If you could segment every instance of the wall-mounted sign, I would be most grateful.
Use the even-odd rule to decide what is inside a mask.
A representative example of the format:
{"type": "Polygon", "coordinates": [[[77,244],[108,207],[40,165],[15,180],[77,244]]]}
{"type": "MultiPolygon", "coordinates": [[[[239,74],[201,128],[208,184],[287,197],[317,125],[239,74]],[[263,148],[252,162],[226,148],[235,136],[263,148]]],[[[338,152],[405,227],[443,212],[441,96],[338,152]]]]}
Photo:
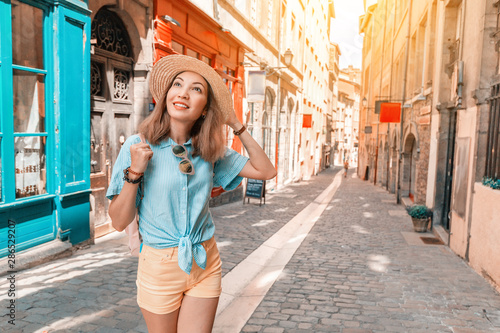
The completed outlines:
{"type": "Polygon", "coordinates": [[[400,122],[401,114],[401,103],[381,103],[380,112],[380,123],[398,123],[400,122]]]}
{"type": "Polygon", "coordinates": [[[367,134],[371,134],[372,132],[372,127],[370,126],[365,126],[365,128],[364,133],[367,134]]]}
{"type": "Polygon", "coordinates": [[[248,86],[246,90],[247,92],[247,102],[265,102],[266,75],[266,71],[248,71],[248,86]]]}
{"type": "Polygon", "coordinates": [[[381,106],[382,103],[386,103],[389,101],[385,100],[377,100],[379,101],[375,101],[375,114],[380,114],[381,106]]]}
{"type": "Polygon", "coordinates": [[[304,114],[303,117],[303,128],[311,128],[312,126],[312,115],[310,114],[304,114]]]}

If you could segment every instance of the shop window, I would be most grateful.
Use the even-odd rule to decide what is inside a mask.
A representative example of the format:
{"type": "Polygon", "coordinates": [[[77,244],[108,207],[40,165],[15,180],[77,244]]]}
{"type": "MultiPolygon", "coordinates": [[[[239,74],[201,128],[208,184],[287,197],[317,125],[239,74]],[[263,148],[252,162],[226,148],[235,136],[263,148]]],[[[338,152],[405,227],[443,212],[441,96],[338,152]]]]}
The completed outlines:
{"type": "Polygon", "coordinates": [[[16,191],[16,198],[21,198],[46,193],[46,179],[45,146],[45,137],[15,137],[15,165],[16,177],[15,181],[16,191]]]}
{"type": "Polygon", "coordinates": [[[10,149],[2,151],[0,157],[14,158],[15,178],[12,184],[15,189],[15,199],[22,198],[46,193],[46,151],[45,147],[47,138],[46,125],[46,87],[47,73],[44,62],[44,34],[46,14],[42,8],[35,7],[18,1],[12,1],[11,5],[12,33],[12,94],[12,111],[4,114],[6,124],[13,124],[5,127],[4,135],[13,135],[14,147],[14,155],[10,149]]]}
{"type": "Polygon", "coordinates": [[[39,133],[45,131],[45,85],[44,81],[45,75],[16,69],[13,71],[14,123],[14,132],[21,133],[39,133]]]}
{"type": "Polygon", "coordinates": [[[30,6],[18,1],[12,1],[12,61],[14,65],[24,66],[34,68],[43,68],[43,38],[40,38],[42,31],[44,14],[42,9],[30,6]]]}

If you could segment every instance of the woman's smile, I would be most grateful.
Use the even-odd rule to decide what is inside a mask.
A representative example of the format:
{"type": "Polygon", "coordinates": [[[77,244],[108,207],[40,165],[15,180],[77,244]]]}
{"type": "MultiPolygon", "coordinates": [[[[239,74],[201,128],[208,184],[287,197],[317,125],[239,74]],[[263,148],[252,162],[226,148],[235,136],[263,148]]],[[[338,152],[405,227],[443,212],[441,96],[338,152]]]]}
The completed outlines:
{"type": "Polygon", "coordinates": [[[183,109],[187,109],[190,107],[186,105],[187,104],[176,102],[173,103],[173,104],[176,108],[183,109]]]}

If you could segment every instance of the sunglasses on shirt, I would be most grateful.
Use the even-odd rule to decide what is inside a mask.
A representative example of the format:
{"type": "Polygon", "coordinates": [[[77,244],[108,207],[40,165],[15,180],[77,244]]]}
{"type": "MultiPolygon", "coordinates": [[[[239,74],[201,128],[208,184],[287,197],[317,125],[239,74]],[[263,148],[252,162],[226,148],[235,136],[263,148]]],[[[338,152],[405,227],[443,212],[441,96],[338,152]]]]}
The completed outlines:
{"type": "Polygon", "coordinates": [[[176,146],[172,146],[172,151],[173,155],[182,159],[179,163],[179,171],[184,174],[189,175],[193,175],[194,173],[194,166],[192,162],[188,159],[188,152],[186,147],[182,145],[174,145],[176,146]]]}

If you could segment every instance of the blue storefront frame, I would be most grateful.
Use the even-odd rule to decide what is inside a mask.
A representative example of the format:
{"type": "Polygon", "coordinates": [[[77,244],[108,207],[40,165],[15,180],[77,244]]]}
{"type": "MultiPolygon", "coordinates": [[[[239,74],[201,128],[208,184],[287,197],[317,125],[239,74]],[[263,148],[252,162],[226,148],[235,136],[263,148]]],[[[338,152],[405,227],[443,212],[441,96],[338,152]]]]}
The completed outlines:
{"type": "Polygon", "coordinates": [[[44,61],[44,69],[34,69],[12,64],[11,1],[0,0],[0,100],[1,104],[0,127],[1,181],[0,222],[0,257],[7,255],[7,232],[10,220],[16,223],[16,250],[21,251],[55,239],[68,240],[74,245],[90,239],[89,213],[90,175],[90,14],[86,1],[39,1],[21,0],[26,4],[43,9],[44,13],[43,29],[44,61]],[[45,133],[14,133],[13,110],[13,73],[15,69],[45,75],[45,133]],[[14,137],[29,136],[45,137],[46,175],[46,194],[16,199],[15,188],[16,177],[14,153],[14,137]]]}

